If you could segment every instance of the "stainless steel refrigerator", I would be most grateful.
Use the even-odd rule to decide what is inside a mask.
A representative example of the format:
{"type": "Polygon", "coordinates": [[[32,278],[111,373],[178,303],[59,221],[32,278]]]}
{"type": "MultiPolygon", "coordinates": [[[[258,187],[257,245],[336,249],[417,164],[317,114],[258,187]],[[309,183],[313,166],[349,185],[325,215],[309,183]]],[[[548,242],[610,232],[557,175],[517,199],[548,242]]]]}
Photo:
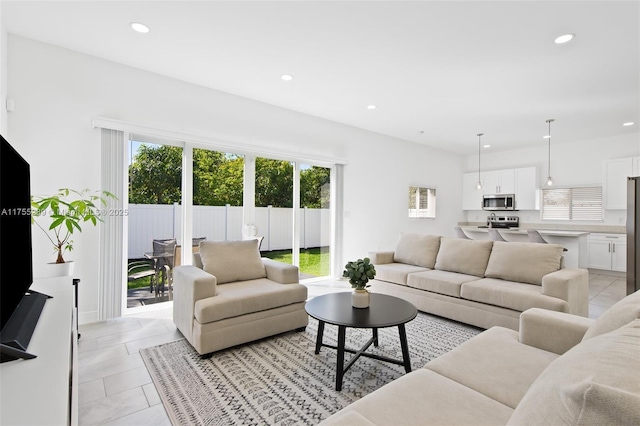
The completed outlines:
{"type": "Polygon", "coordinates": [[[640,177],[628,177],[627,200],[627,220],[626,224],[627,238],[627,295],[640,290],[640,177]]]}

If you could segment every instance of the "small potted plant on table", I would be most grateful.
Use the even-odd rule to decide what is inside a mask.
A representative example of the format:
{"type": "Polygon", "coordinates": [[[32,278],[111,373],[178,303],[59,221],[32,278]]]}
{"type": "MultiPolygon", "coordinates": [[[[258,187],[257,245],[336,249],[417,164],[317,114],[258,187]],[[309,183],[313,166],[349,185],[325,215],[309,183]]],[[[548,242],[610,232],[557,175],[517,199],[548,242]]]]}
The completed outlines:
{"type": "Polygon", "coordinates": [[[374,278],[376,273],[374,265],[370,263],[370,259],[368,258],[348,262],[345,266],[345,270],[343,272],[343,277],[348,278],[351,285],[354,290],[352,294],[352,306],[356,308],[369,308],[370,296],[368,289],[368,281],[374,278]]]}
{"type": "Polygon", "coordinates": [[[63,188],[51,196],[31,196],[32,218],[32,223],[38,226],[45,234],[52,244],[56,255],[56,260],[50,264],[57,266],[51,274],[55,276],[67,276],[73,273],[73,261],[64,261],[63,252],[73,250],[73,242],[71,238],[74,232],[82,233],[81,223],[88,222],[94,226],[102,220],[100,206],[107,206],[107,198],[117,198],[112,193],[105,191],[98,191],[92,192],[87,189],[79,191],[63,188]],[[42,226],[38,221],[50,221],[49,227],[42,226]]]}

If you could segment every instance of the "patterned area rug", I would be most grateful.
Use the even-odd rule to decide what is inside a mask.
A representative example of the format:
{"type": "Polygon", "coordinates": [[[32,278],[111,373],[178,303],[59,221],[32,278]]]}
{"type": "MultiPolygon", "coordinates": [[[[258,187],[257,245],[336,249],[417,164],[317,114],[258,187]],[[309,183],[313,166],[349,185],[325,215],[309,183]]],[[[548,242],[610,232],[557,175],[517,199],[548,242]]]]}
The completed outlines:
{"type": "MultiPolygon", "coordinates": [[[[319,355],[314,355],[317,321],[312,318],[305,332],[291,332],[215,353],[211,359],[201,359],[185,339],[140,351],[171,420],[174,425],[315,425],[340,409],[406,373],[401,366],[361,356],[344,376],[343,389],[339,393],[335,390],[336,350],[323,347],[319,355]]],[[[481,329],[420,312],[406,327],[412,366],[414,370],[480,333],[481,329]]],[[[397,327],[379,329],[379,347],[371,347],[367,351],[398,359],[402,358],[397,327]]],[[[347,328],[346,347],[359,350],[371,337],[371,330],[347,328]]],[[[337,327],[326,324],[323,342],[336,345],[337,327]]],[[[350,359],[351,354],[345,354],[346,362],[350,359]]]]}

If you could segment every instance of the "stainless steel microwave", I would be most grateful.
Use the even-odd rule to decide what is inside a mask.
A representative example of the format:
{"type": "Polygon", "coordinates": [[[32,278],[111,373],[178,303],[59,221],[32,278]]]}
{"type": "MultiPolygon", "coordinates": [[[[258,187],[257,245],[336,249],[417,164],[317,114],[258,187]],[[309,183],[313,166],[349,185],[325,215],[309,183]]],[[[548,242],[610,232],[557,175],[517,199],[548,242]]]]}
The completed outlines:
{"type": "Polygon", "coordinates": [[[490,195],[484,195],[483,200],[483,210],[492,211],[511,211],[516,210],[515,199],[515,194],[492,194],[490,195]]]}

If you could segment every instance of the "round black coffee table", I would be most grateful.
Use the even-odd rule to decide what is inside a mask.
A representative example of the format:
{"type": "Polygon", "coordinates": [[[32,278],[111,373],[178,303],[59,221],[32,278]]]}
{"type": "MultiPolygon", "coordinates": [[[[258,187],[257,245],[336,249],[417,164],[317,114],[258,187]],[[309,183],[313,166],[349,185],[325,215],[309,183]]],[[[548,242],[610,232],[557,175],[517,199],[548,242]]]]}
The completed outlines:
{"type": "Polygon", "coordinates": [[[342,387],[343,376],[360,356],[364,356],[404,366],[406,373],[411,372],[411,366],[405,328],[404,324],[414,319],[417,315],[417,307],[402,299],[387,295],[372,293],[369,308],[352,308],[351,292],[339,292],[315,297],[306,303],[305,308],[308,314],[319,321],[315,351],[318,355],[322,346],[337,349],[336,391],[340,391],[342,387]],[[394,327],[398,327],[403,359],[399,360],[365,352],[371,345],[378,346],[378,328],[394,327]],[[371,328],[374,336],[359,350],[345,348],[346,327],[359,328],[371,328]],[[338,325],[338,341],[336,346],[323,343],[324,323],[338,325]],[[344,352],[355,354],[344,367],[344,352]]]}

